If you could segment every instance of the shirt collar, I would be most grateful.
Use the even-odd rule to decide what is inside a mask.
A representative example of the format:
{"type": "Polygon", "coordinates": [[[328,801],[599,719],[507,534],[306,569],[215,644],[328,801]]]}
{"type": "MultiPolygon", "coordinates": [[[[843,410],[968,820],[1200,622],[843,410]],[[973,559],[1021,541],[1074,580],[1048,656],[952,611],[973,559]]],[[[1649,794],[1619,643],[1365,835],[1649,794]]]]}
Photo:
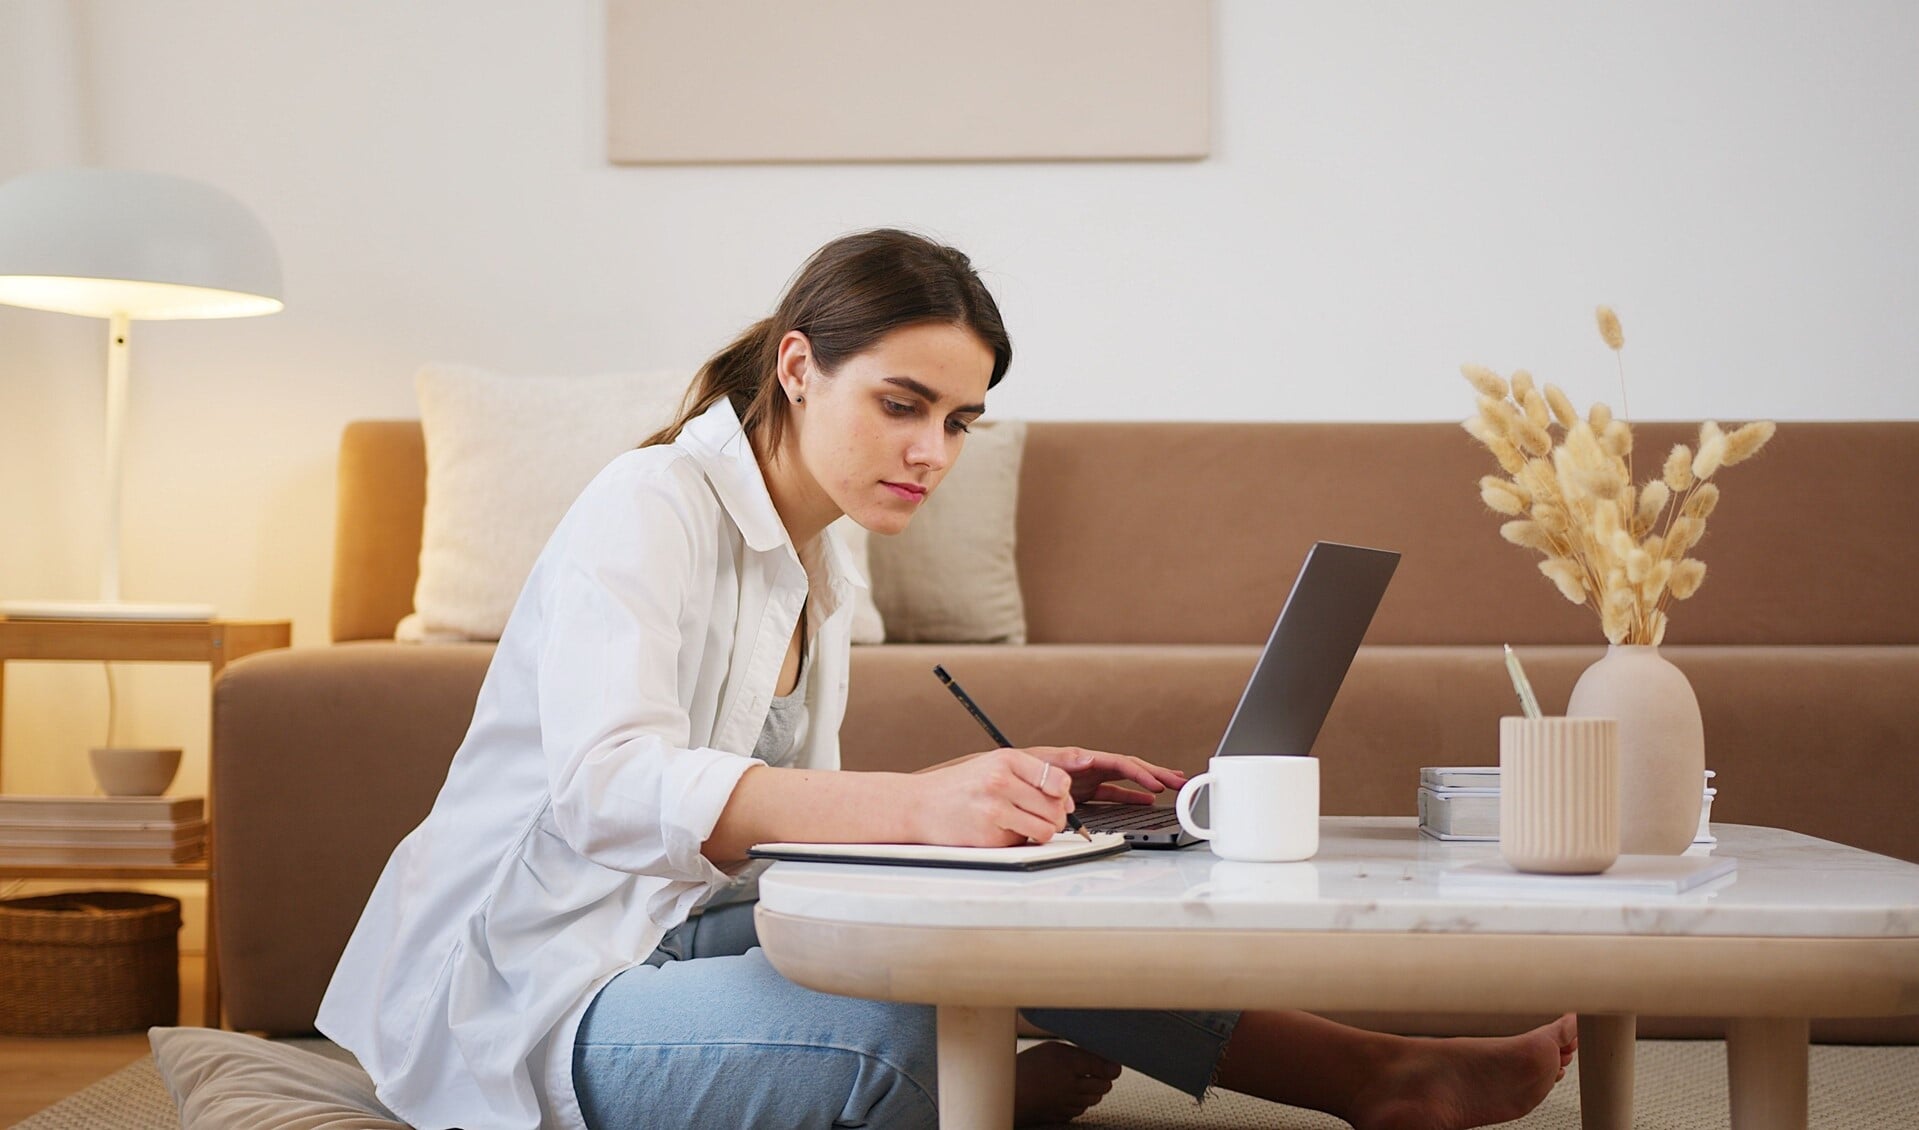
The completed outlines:
{"type": "Polygon", "coordinates": [[[711,480],[725,507],[740,529],[748,545],[756,551],[771,551],[789,540],[774,506],[752,448],[728,397],[723,397],[701,415],[687,422],[676,442],[693,456],[711,480]]]}
{"type": "MultiPolygon", "coordinates": [[[[729,398],[722,396],[710,409],[685,424],[676,442],[699,463],[750,547],[756,551],[768,552],[790,543],[788,535],[775,507],[753,450],[729,398]]],[[[855,587],[865,588],[869,585],[836,532],[829,529],[822,538],[828,579],[843,579],[855,587]]]]}

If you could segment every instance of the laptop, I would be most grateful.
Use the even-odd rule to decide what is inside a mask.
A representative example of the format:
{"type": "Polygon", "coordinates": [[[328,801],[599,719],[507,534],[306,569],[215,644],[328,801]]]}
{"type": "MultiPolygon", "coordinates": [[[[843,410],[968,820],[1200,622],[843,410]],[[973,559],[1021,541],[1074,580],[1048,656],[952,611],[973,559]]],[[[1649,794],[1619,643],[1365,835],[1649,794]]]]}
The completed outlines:
{"type": "MultiPolygon", "coordinates": [[[[1397,552],[1320,541],[1310,549],[1214,755],[1308,755],[1401,557],[1397,552]]],[[[1121,833],[1132,848],[1179,848],[1198,841],[1181,828],[1170,804],[1148,806],[1111,802],[1081,804],[1075,812],[1089,831],[1121,833]]]]}

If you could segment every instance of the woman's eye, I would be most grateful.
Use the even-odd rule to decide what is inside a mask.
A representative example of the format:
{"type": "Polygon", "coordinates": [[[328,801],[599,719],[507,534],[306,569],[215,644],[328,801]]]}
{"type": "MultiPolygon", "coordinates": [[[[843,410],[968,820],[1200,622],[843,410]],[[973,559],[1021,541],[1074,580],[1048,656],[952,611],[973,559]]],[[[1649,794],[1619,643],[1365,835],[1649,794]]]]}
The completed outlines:
{"type": "Polygon", "coordinates": [[[883,403],[890,414],[901,416],[913,414],[915,406],[892,400],[884,400],[883,403]]]}
{"type": "Polygon", "coordinates": [[[953,420],[949,422],[949,430],[957,434],[970,432],[970,428],[965,422],[957,420],[953,420]]]}

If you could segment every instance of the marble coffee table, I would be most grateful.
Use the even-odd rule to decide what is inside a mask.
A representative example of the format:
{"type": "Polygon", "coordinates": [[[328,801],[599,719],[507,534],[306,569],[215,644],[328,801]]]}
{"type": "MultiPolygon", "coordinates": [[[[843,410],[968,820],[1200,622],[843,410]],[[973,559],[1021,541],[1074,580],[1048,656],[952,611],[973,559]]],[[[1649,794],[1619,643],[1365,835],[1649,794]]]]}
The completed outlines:
{"type": "Polygon", "coordinates": [[[1504,1014],[1576,1012],[1580,1015],[1582,1121],[1587,1128],[1630,1127],[1635,1015],[1726,1016],[1732,1124],[1746,1130],[1806,1126],[1808,1018],[1907,1014],[1919,1010],[1919,866],[1787,831],[1716,823],[1714,854],[1737,859],[1736,873],[1684,894],[1553,898],[1449,894],[1441,876],[1452,867],[1497,856],[1496,845],[1437,841],[1420,836],[1411,818],[1326,818],[1319,854],[1301,864],[1239,864],[1217,860],[1202,846],[1177,852],[1141,852],[1030,874],[780,863],[764,874],[755,921],[771,964],[796,983],[827,992],[938,1005],[941,1124],[968,1130],[1011,1125],[1016,1007],[1279,1008],[1504,1014]]]}

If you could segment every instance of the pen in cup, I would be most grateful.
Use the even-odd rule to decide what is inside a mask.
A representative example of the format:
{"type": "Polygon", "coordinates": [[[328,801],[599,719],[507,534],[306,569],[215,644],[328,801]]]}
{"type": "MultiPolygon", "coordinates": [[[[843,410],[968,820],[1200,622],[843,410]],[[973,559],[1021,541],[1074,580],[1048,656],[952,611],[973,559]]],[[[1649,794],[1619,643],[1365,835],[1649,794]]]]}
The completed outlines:
{"type": "Polygon", "coordinates": [[[1509,644],[1503,645],[1506,666],[1521,704],[1523,715],[1531,720],[1541,717],[1541,712],[1529,681],[1516,654],[1509,644]]]}
{"type": "MultiPolygon", "coordinates": [[[[936,665],[934,672],[939,679],[997,744],[1001,748],[1016,748],[982,711],[977,706],[955,680],[940,666],[936,665]]],[[[1074,813],[1068,812],[1066,818],[1068,828],[1090,842],[1090,836],[1074,813]]]]}

